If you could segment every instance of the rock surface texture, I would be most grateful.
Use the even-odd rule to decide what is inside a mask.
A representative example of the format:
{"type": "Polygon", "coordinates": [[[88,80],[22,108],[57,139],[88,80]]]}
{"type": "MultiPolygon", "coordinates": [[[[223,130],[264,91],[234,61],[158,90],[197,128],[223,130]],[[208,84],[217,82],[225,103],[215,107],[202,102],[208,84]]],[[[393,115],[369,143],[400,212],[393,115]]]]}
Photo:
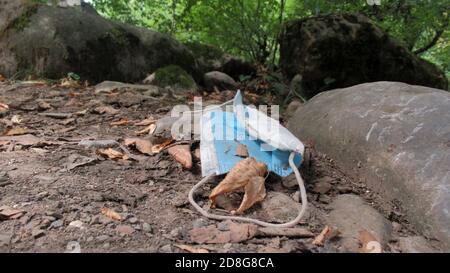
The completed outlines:
{"type": "Polygon", "coordinates": [[[288,128],[303,141],[313,140],[317,149],[330,155],[347,171],[358,175],[373,189],[385,197],[386,205],[393,200],[400,201],[410,221],[428,237],[437,239],[449,250],[450,244],[450,93],[442,90],[393,82],[375,82],[321,93],[297,110],[289,122],[288,128]]]}
{"type": "Polygon", "coordinates": [[[292,21],[286,24],[284,31],[280,38],[280,66],[285,76],[290,80],[298,74],[301,78],[301,95],[307,99],[323,91],[346,87],[368,82],[383,81],[389,81],[404,82],[410,84],[427,86],[440,89],[448,89],[448,82],[444,73],[432,64],[421,59],[407,49],[374,24],[368,18],[361,15],[343,14],[345,15],[330,15],[292,21]]]}

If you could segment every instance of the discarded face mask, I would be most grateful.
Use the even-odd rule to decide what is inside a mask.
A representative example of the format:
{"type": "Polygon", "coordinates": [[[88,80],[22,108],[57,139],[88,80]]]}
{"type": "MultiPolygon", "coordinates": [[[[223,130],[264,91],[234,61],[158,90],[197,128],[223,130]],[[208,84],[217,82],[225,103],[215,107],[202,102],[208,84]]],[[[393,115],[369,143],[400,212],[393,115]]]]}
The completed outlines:
{"type": "Polygon", "coordinates": [[[203,179],[189,192],[189,202],[204,216],[212,219],[223,220],[229,219],[254,223],[264,226],[275,227],[292,227],[298,223],[306,210],[307,204],[306,192],[303,180],[298,170],[301,163],[304,151],[304,144],[277,121],[269,117],[256,109],[243,104],[241,92],[238,91],[233,101],[233,112],[228,112],[217,109],[204,112],[201,118],[201,132],[200,153],[203,179]],[[299,214],[293,221],[283,224],[275,224],[263,222],[259,220],[236,216],[226,216],[210,214],[196,204],[193,198],[194,193],[199,187],[207,182],[212,176],[228,173],[243,158],[235,152],[241,144],[247,148],[248,156],[266,164],[268,170],[284,177],[294,172],[300,188],[302,204],[299,208],[299,214]]]}

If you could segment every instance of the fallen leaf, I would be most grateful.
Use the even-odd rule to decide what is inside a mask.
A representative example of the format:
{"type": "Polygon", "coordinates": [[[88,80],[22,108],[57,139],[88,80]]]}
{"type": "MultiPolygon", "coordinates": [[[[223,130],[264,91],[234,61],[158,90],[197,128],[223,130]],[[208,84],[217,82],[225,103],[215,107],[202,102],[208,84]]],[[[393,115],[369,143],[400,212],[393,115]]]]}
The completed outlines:
{"type": "Polygon", "coordinates": [[[0,220],[8,220],[17,219],[21,217],[21,216],[25,214],[25,211],[19,209],[15,209],[7,206],[4,206],[0,207],[0,220]]]}
{"type": "Polygon", "coordinates": [[[124,119],[121,119],[117,121],[111,122],[110,125],[113,126],[121,126],[128,125],[130,123],[128,119],[126,118],[122,118],[124,119]]]}
{"type": "Polygon", "coordinates": [[[361,253],[382,253],[382,248],[380,243],[371,233],[366,230],[363,230],[359,232],[359,240],[362,246],[360,250],[361,253]]]}
{"type": "Polygon", "coordinates": [[[127,160],[130,158],[127,155],[123,154],[123,153],[111,148],[106,148],[108,149],[99,149],[97,150],[97,154],[108,157],[110,159],[116,160],[120,159],[127,160]]]}
{"type": "Polygon", "coordinates": [[[175,246],[190,253],[209,253],[209,251],[205,249],[193,247],[194,246],[184,245],[177,245],[179,244],[175,245],[175,246]]]}
{"type": "Polygon", "coordinates": [[[222,225],[226,225],[226,231],[222,228],[220,229],[214,225],[192,229],[189,233],[191,241],[198,244],[205,244],[203,243],[213,244],[237,243],[248,240],[254,237],[257,233],[257,226],[253,224],[237,223],[230,221],[219,223],[222,225]]]}
{"type": "Polygon", "coordinates": [[[153,124],[148,125],[147,127],[141,130],[136,132],[137,135],[149,134],[153,134],[155,132],[156,128],[156,124],[153,123],[153,124]]]}
{"type": "Polygon", "coordinates": [[[124,140],[124,145],[127,146],[135,146],[136,149],[140,152],[144,154],[151,155],[153,155],[152,148],[152,143],[148,140],[136,138],[129,138],[124,140]]]}
{"type": "Polygon", "coordinates": [[[117,221],[121,221],[122,219],[121,215],[113,210],[109,208],[102,208],[101,211],[101,213],[105,215],[107,217],[117,221]]]}
{"type": "Polygon", "coordinates": [[[141,121],[135,123],[134,125],[139,126],[148,126],[155,123],[156,121],[152,118],[149,118],[145,119],[141,121]]]}
{"type": "Polygon", "coordinates": [[[235,165],[230,171],[222,182],[214,188],[209,197],[212,203],[213,208],[215,205],[215,198],[219,195],[239,190],[244,189],[246,193],[243,201],[237,212],[241,213],[260,200],[265,197],[265,192],[264,183],[261,183],[260,179],[255,180],[252,178],[263,177],[267,170],[267,166],[263,163],[258,162],[253,158],[246,158],[235,165]],[[247,186],[251,182],[251,185],[247,186]]]}
{"type": "Polygon", "coordinates": [[[190,150],[190,145],[178,145],[168,148],[168,153],[174,157],[176,161],[178,161],[183,167],[187,169],[191,169],[193,164],[192,160],[192,156],[190,150]]]}
{"type": "Polygon", "coordinates": [[[245,158],[249,156],[247,146],[243,144],[239,144],[236,149],[235,155],[240,157],[244,157],[245,158]]]}
{"type": "Polygon", "coordinates": [[[323,246],[325,241],[328,239],[330,234],[331,234],[332,230],[329,226],[325,226],[325,227],[318,236],[316,236],[312,243],[313,245],[322,246],[323,246]]]}
{"type": "Polygon", "coordinates": [[[21,127],[17,127],[7,130],[4,134],[4,136],[14,136],[23,135],[28,133],[28,129],[21,127]]]}
{"type": "Polygon", "coordinates": [[[108,106],[100,106],[94,109],[95,114],[96,113],[101,114],[109,114],[114,115],[120,112],[119,111],[119,110],[112,108],[114,107],[108,106]]]}
{"type": "Polygon", "coordinates": [[[6,78],[2,75],[0,73],[0,82],[2,82],[6,81],[6,78]]]}
{"type": "Polygon", "coordinates": [[[241,214],[246,210],[253,206],[255,203],[263,201],[266,196],[265,182],[265,178],[263,177],[257,176],[259,177],[254,177],[250,178],[249,182],[245,185],[244,189],[245,191],[244,196],[242,202],[240,206],[236,212],[237,214],[241,214]]]}
{"type": "Polygon", "coordinates": [[[165,148],[173,142],[173,140],[172,139],[168,139],[163,142],[163,143],[155,145],[152,148],[152,153],[157,154],[159,153],[165,148]]]}
{"type": "Polygon", "coordinates": [[[0,109],[2,109],[2,108],[6,110],[9,109],[9,106],[6,104],[0,102],[0,109]]]}

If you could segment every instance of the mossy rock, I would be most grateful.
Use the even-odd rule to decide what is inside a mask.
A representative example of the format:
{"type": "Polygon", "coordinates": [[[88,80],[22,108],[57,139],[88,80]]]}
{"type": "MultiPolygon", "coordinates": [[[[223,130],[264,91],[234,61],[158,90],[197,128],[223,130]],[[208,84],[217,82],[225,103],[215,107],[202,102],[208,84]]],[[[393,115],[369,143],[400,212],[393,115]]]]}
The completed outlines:
{"type": "Polygon", "coordinates": [[[171,65],[161,68],[157,69],[155,72],[155,78],[152,84],[162,87],[170,86],[183,88],[188,89],[196,89],[197,87],[195,82],[191,75],[187,73],[184,69],[177,65],[171,65]]]}

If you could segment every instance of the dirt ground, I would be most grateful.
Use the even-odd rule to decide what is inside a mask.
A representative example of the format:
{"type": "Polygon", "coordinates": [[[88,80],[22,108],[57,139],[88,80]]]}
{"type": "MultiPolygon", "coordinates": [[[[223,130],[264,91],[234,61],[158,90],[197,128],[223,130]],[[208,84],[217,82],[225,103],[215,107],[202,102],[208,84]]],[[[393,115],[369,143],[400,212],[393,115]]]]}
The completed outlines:
{"type": "MultiPolygon", "coordinates": [[[[9,182],[0,184],[0,205],[22,210],[22,215],[16,219],[0,220],[0,233],[3,239],[0,252],[60,252],[73,251],[79,246],[82,252],[183,252],[176,245],[196,245],[189,236],[189,231],[195,227],[219,223],[200,216],[188,202],[187,195],[192,186],[201,179],[200,161],[196,159],[192,170],[185,170],[165,151],[153,156],[145,156],[130,148],[138,160],[110,160],[96,154],[94,150],[78,145],[81,140],[115,140],[119,142],[128,137],[136,137],[136,131],[144,128],[133,123],[151,117],[157,119],[167,114],[173,105],[192,101],[192,96],[172,98],[159,94],[147,94],[133,89],[95,94],[93,87],[77,89],[37,83],[0,83],[0,102],[9,105],[9,111],[0,116],[0,129],[17,128],[27,128],[25,138],[0,138],[0,173],[9,182]],[[117,221],[102,215],[101,208],[109,208],[120,214],[122,221],[117,221]],[[100,106],[110,106],[117,110],[100,114],[95,109],[100,106]],[[130,123],[124,126],[111,126],[111,122],[117,121],[125,117],[130,123]],[[49,117],[44,113],[59,113],[49,117]]],[[[345,193],[352,193],[361,196],[371,205],[379,209],[378,198],[356,179],[346,176],[330,158],[311,149],[311,156],[307,158],[302,168],[312,208],[300,226],[309,230],[314,236],[308,238],[276,237],[258,236],[241,242],[216,244],[201,244],[197,246],[212,252],[318,252],[339,251],[339,241],[329,248],[313,245],[312,241],[325,227],[325,218],[330,209],[329,205],[335,196],[345,193]],[[314,193],[314,184],[327,178],[332,187],[324,193],[314,193]]],[[[378,210],[391,222],[397,222],[397,234],[415,234],[393,203],[392,210],[378,210]]],[[[279,192],[292,197],[296,191],[283,185],[281,179],[271,175],[266,183],[267,190],[279,192]]],[[[215,184],[209,182],[196,197],[202,206],[208,203],[207,196],[215,184]]],[[[398,252],[395,239],[384,250],[388,252],[398,252]]],[[[216,95],[206,99],[218,101],[227,99],[227,95],[216,95]]],[[[249,213],[254,213],[262,208],[257,204],[249,213]]],[[[198,143],[192,143],[192,150],[198,147],[198,143]]]]}

